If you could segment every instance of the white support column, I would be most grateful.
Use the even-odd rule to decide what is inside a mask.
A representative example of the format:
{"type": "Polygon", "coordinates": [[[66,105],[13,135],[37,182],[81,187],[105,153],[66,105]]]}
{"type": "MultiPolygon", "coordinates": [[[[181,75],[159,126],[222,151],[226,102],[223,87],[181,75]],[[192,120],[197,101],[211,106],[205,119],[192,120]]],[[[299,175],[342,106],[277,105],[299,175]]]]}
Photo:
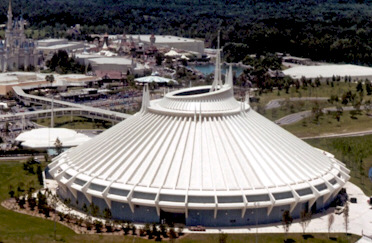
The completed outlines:
{"type": "Polygon", "coordinates": [[[214,219],[218,218],[217,217],[218,207],[218,200],[216,195],[214,196],[215,200],[215,204],[214,215],[214,219]]]}
{"type": "Polygon", "coordinates": [[[187,189],[185,197],[185,203],[184,201],[185,205],[185,218],[188,218],[188,189],[187,189]]]}
{"type": "Polygon", "coordinates": [[[268,194],[270,198],[270,200],[272,204],[268,207],[267,216],[269,216],[272,210],[275,205],[275,201],[276,201],[274,197],[270,191],[268,194]]]}
{"type": "Polygon", "coordinates": [[[325,194],[323,197],[323,202],[326,202],[332,195],[335,190],[335,189],[328,181],[323,178],[324,181],[326,186],[327,186],[327,188],[329,191],[329,193],[325,194]]]}
{"type": "Polygon", "coordinates": [[[292,213],[295,208],[300,200],[300,197],[296,191],[291,188],[292,193],[295,199],[295,202],[291,204],[290,209],[290,213],[292,213]]]}
{"type": "Polygon", "coordinates": [[[136,184],[135,184],[128,194],[127,199],[129,205],[132,212],[133,214],[134,212],[134,205],[132,201],[132,199],[135,187],[139,184],[138,183],[136,184]]]}
{"type": "Polygon", "coordinates": [[[72,193],[75,198],[79,197],[77,195],[77,190],[74,189],[70,187],[67,187],[70,192],[72,193]]]}
{"type": "Polygon", "coordinates": [[[160,209],[159,205],[160,191],[159,191],[156,196],[155,199],[155,205],[157,213],[157,214],[160,218],[160,209]]]}
{"type": "Polygon", "coordinates": [[[92,178],[86,183],[85,184],[82,188],[81,192],[84,194],[87,199],[88,199],[89,203],[92,203],[92,197],[91,195],[87,193],[87,191],[91,183],[91,182],[94,178],[94,177],[92,178]]]}
{"type": "Polygon", "coordinates": [[[242,194],[244,205],[244,207],[242,209],[242,216],[240,217],[244,218],[246,211],[246,210],[248,206],[248,201],[244,193],[242,194]]]}
{"type": "Polygon", "coordinates": [[[319,192],[312,184],[308,183],[310,187],[310,189],[311,189],[314,196],[314,198],[310,200],[309,199],[308,210],[310,211],[313,204],[317,201],[320,196],[320,193],[319,192]]]}
{"type": "Polygon", "coordinates": [[[107,196],[110,188],[113,182],[112,180],[109,185],[106,187],[102,193],[104,199],[109,208],[110,210],[111,208],[111,200],[108,199],[107,196]]]}

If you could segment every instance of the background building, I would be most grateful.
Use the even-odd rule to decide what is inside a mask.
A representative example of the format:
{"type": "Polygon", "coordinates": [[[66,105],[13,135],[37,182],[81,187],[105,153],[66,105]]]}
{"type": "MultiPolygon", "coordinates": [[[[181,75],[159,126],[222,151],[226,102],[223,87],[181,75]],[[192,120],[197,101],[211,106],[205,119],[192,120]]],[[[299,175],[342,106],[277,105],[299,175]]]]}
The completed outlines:
{"type": "Polygon", "coordinates": [[[332,80],[333,78],[338,76],[343,81],[345,81],[345,77],[347,77],[354,81],[359,80],[363,81],[366,79],[372,80],[372,68],[370,67],[361,66],[349,64],[340,65],[334,64],[329,65],[303,66],[296,66],[282,71],[286,75],[288,75],[294,79],[300,79],[303,77],[310,79],[320,78],[323,82],[327,79],[332,80]]]}
{"type": "Polygon", "coordinates": [[[84,48],[84,43],[82,42],[75,42],[69,41],[66,39],[44,39],[46,40],[41,40],[37,41],[37,50],[43,54],[44,60],[48,60],[52,58],[54,53],[56,53],[60,50],[64,50],[68,52],[79,50],[80,48],[81,52],[84,48]]]}
{"type": "Polygon", "coordinates": [[[9,0],[8,16],[8,21],[6,27],[5,36],[5,40],[0,42],[0,67],[2,72],[18,70],[31,70],[36,67],[39,63],[39,55],[35,46],[35,42],[31,39],[27,39],[24,32],[25,21],[21,18],[18,20],[13,21],[13,18],[11,5],[11,1],[9,0]]]}

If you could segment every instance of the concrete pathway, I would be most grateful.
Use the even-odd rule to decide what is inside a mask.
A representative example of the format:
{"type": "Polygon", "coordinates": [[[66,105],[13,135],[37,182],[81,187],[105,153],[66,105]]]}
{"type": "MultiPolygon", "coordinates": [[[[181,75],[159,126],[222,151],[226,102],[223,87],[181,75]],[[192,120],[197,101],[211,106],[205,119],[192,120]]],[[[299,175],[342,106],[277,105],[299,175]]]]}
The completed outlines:
{"type": "MultiPolygon", "coordinates": [[[[330,98],[328,97],[293,97],[288,99],[290,101],[326,101],[330,98]]],[[[282,106],[282,102],[286,100],[285,98],[280,98],[282,99],[277,99],[271,100],[266,104],[265,109],[267,110],[271,109],[278,108],[281,106],[282,106]]]]}

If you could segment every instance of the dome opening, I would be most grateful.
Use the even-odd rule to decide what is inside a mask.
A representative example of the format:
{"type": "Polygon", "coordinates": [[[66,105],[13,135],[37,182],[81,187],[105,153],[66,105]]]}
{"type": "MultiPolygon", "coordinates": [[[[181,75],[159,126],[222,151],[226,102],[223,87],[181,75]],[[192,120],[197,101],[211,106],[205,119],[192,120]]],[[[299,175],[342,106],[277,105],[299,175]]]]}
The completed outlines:
{"type": "Polygon", "coordinates": [[[199,89],[195,90],[191,90],[187,91],[174,94],[174,96],[188,96],[195,95],[204,94],[210,92],[210,89],[199,89]]]}

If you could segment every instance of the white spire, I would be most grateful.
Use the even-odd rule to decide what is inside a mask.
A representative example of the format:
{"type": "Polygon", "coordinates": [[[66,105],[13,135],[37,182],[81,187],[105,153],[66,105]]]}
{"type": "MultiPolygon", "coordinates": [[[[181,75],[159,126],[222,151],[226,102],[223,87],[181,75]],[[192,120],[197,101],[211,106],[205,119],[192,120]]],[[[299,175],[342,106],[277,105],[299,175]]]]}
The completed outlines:
{"type": "Polygon", "coordinates": [[[145,84],[143,88],[143,95],[142,100],[141,113],[143,113],[147,112],[147,108],[149,107],[150,103],[150,96],[149,91],[148,84],[145,84]]]}
{"type": "Polygon", "coordinates": [[[216,58],[216,63],[214,76],[214,80],[211,87],[210,92],[217,90],[221,88],[222,88],[221,68],[220,51],[220,31],[218,31],[218,42],[216,58]]]}
{"type": "Polygon", "coordinates": [[[225,85],[228,85],[229,79],[228,81],[229,73],[229,69],[226,69],[225,80],[225,85]]]}
{"type": "Polygon", "coordinates": [[[249,94],[249,90],[248,92],[247,90],[245,98],[245,103],[249,105],[250,101],[249,98],[250,98],[249,94]]]}
{"type": "Polygon", "coordinates": [[[229,64],[229,72],[225,75],[227,75],[227,83],[225,83],[231,87],[233,87],[233,77],[232,64],[229,64]]]}

